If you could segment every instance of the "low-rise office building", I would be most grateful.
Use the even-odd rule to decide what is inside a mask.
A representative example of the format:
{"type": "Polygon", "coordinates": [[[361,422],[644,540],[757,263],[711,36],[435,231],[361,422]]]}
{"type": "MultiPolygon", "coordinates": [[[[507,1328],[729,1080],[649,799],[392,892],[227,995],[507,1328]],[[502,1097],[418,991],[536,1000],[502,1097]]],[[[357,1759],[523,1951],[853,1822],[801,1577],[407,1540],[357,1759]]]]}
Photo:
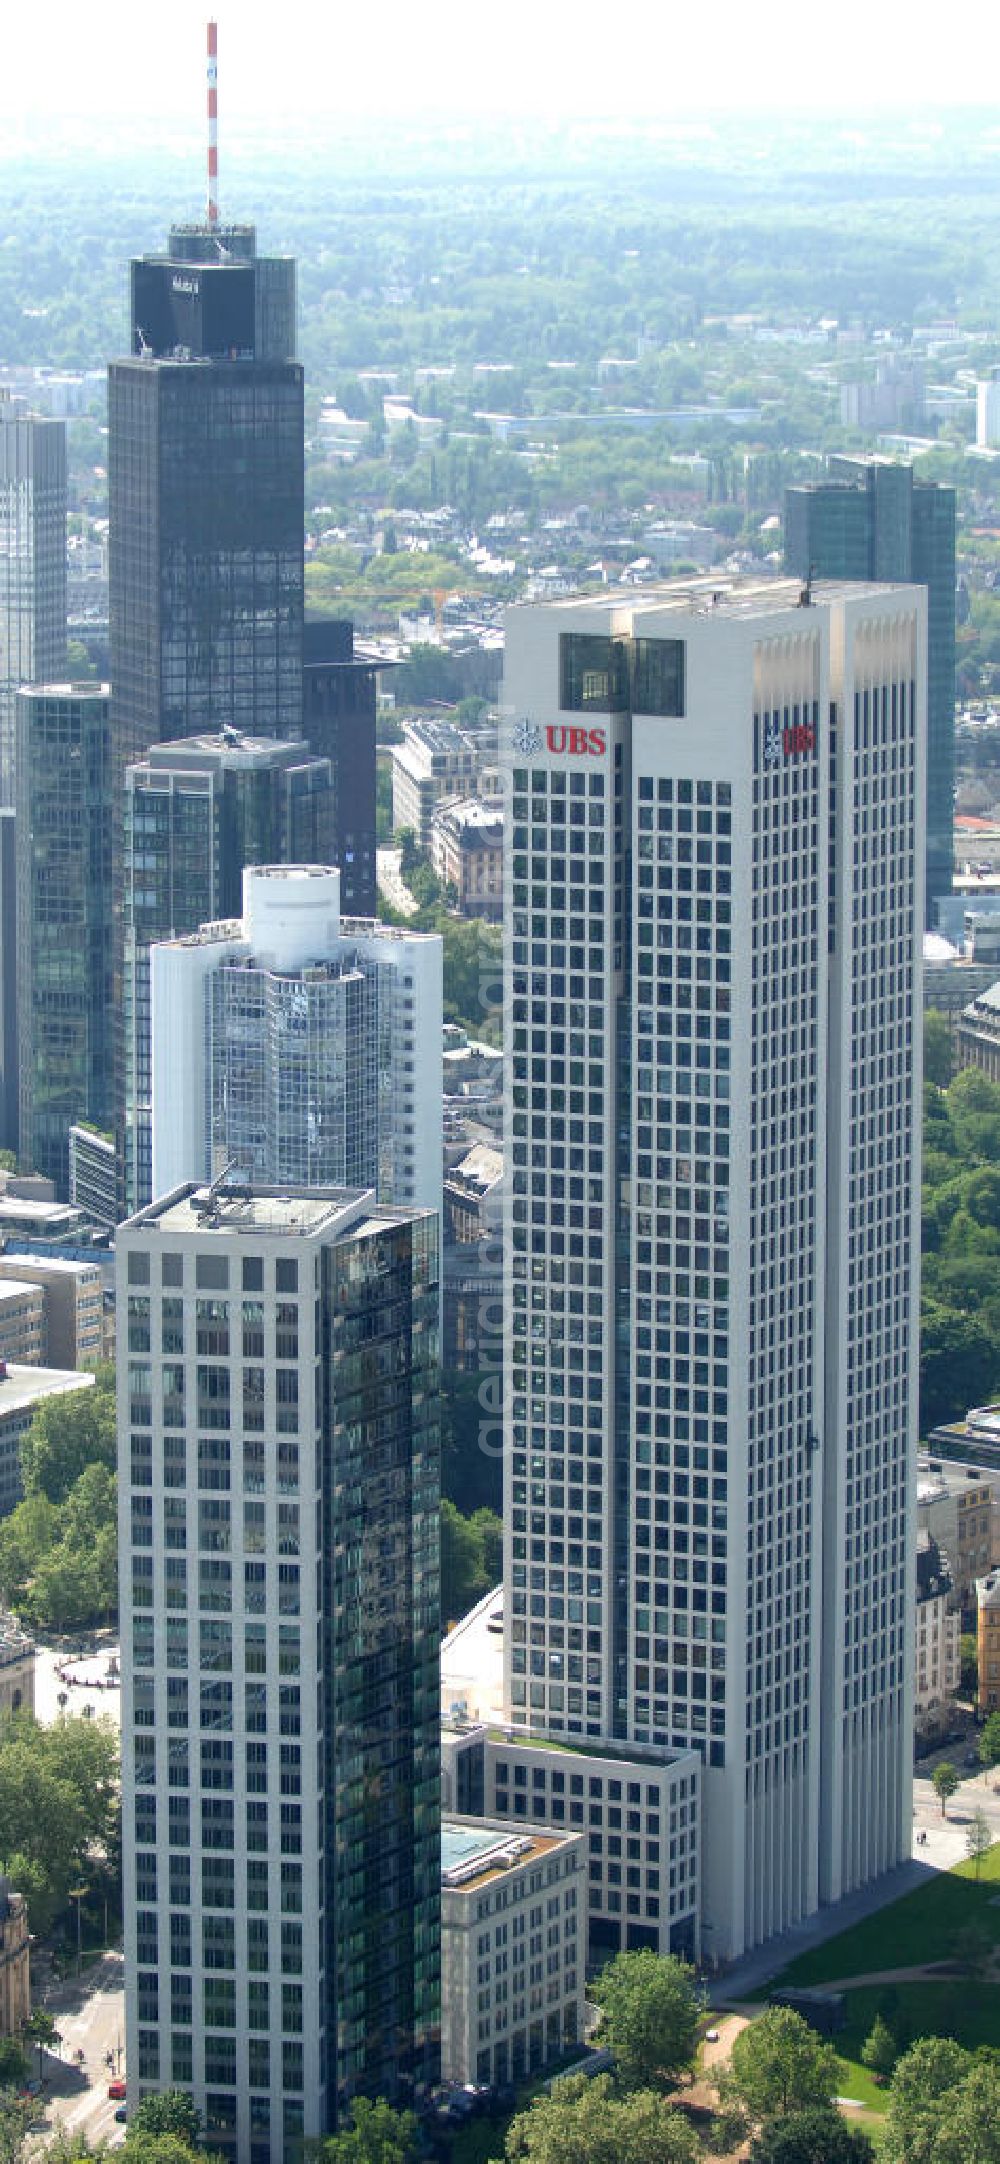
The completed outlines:
{"type": "Polygon", "coordinates": [[[43,1348],[38,1357],[47,1366],[64,1370],[92,1367],[109,1354],[106,1344],[104,1287],[100,1265],[56,1254],[42,1255],[27,1253],[10,1258],[0,1256],[0,1294],[5,1280],[9,1278],[39,1289],[44,1306],[43,1348]]]}
{"type": "Polygon", "coordinates": [[[0,1519],[9,1514],[21,1499],[20,1439],[30,1426],[37,1408],[50,1397],[94,1385],[94,1373],[65,1372],[34,1366],[20,1366],[0,1362],[0,1519]]]}
{"type": "MultiPolygon", "coordinates": [[[[434,809],[441,797],[472,789],[484,749],[473,734],[452,722],[440,719],[420,719],[405,724],[403,741],[391,747],[393,830],[411,829],[420,849],[429,850],[434,809]]],[[[495,738],[488,748],[495,754],[495,738]]]]}
{"type": "Polygon", "coordinates": [[[45,1299],[40,1288],[11,1274],[0,1285],[0,1361],[31,1365],[41,1364],[45,1351],[45,1299]]]}
{"type": "MultiPolygon", "coordinates": [[[[701,1759],[694,1750],[674,1751],[598,1740],[578,1747],[537,1734],[516,1734],[502,1721],[504,1594],[497,1587],[450,1632],[442,1644],[442,1805],[444,1812],[568,1833],[587,1834],[588,1965],[593,1970],[619,1950],[645,1948],[694,1960],[700,1955],[701,1835],[701,1759]]],[[[483,1443],[489,1448],[490,1427],[484,1422],[483,1443]]]]}
{"type": "Polygon", "coordinates": [[[532,1826],[514,1828],[501,1820],[451,1819],[442,1821],[442,2078],[447,2081],[503,2084],[542,2071],[583,2038],[587,1900],[586,1854],[583,1834],[532,1826]]]}

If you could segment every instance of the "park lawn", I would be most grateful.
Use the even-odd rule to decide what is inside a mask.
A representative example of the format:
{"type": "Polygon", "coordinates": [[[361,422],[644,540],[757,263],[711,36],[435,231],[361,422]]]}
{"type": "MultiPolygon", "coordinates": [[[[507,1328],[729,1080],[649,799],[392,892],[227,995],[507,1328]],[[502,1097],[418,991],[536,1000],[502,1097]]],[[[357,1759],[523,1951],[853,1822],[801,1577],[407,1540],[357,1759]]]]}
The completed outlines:
{"type": "MultiPolygon", "coordinates": [[[[845,1994],[846,2028],[833,2039],[836,2050],[853,2066],[877,2015],[880,2011],[904,2048],[921,2036],[949,2036],[969,2050],[983,2046],[1000,2047],[1000,1994],[993,1985],[984,1986],[964,1977],[949,1981],[860,1987],[845,1994]]],[[[884,2107],[884,2093],[872,2084],[876,2110],[884,2107]]],[[[841,2092],[862,2097],[862,2090],[848,2087],[841,2092]]],[[[863,2067],[860,2074],[871,2085],[872,2078],[863,2067]]]]}
{"type": "Polygon", "coordinates": [[[1000,1906],[993,1906],[1000,1883],[1000,1847],[998,1843],[984,1856],[978,1884],[973,1863],[965,1861],[948,1872],[937,1874],[921,1887],[861,1921],[837,1937],[803,1954],[774,1979],[771,1989],[802,1985],[817,1985],[881,1970],[947,1961],[957,1933],[973,1924],[1000,1945],[1000,1906]]]}

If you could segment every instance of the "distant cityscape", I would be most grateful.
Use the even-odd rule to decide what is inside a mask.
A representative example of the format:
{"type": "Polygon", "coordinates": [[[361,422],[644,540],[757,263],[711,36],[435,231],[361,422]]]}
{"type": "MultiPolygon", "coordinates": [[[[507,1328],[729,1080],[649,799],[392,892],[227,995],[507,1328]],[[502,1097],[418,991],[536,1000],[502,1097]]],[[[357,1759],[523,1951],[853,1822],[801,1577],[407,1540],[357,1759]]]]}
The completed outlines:
{"type": "MultiPolygon", "coordinates": [[[[492,2156],[846,2164],[911,2156],[918,2083],[926,2164],[958,2164],[1000,2112],[993,1883],[1000,1870],[1000,1090],[1000,651],[992,468],[1000,452],[1000,329],[927,310],[697,307],[665,330],[655,299],[595,325],[591,352],[496,358],[400,359],[402,339],[312,378],[299,355],[299,264],[217,208],[215,25],[208,36],[209,204],[129,262],[127,347],[97,370],[0,357],[0,1313],[0,2116],[14,2164],[143,2150],[141,2164],[186,2164],[200,2146],[227,2164],[488,2164],[492,2156]],[[780,2107],[774,2066],[800,2053],[780,2107]]],[[[408,308],[420,281],[379,268],[381,313],[408,308]]],[[[507,242],[509,293],[542,276],[507,242]]]]}

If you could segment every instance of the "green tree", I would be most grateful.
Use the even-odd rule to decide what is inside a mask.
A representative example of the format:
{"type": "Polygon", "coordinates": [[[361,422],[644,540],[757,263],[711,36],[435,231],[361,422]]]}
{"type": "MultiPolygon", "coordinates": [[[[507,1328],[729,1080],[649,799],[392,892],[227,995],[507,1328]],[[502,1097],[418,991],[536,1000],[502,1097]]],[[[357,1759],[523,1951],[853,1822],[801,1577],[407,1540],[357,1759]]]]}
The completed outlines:
{"type": "Polygon", "coordinates": [[[32,2104],[23,2102],[10,2092],[1,2092],[0,2097],[0,2164],[23,2164],[28,2150],[28,2126],[32,2113],[32,2104]]]}
{"type": "Polygon", "coordinates": [[[870,2164],[876,2154],[871,2142],[862,2129],[849,2127],[835,2109],[812,2109],[773,2120],[763,2127],[752,2142],[749,2153],[750,2164],[870,2164]]]}
{"type": "Polygon", "coordinates": [[[441,1600],[443,1620],[453,1620],[462,1615],[496,1585],[501,1567],[502,1525],[495,1513],[483,1507],[466,1519],[446,1497],[441,1504],[441,1600]]]}
{"type": "Polygon", "coordinates": [[[978,2054],[960,2083],[939,2106],[933,2164],[1000,2164],[1000,2059],[995,2052],[978,2054]]]}
{"type": "Polygon", "coordinates": [[[928,1298],[922,1305],[920,1349],[920,1421],[922,1434],[945,1421],[962,1416],[970,1405],[984,1402],[990,1396],[997,1375],[998,1357],[992,1334],[978,1316],[960,1313],[928,1298]]]}
{"type": "Polygon", "coordinates": [[[947,1016],[934,1008],[924,1014],[924,1078],[940,1088],[947,1088],[952,1076],[952,1036],[947,1016]]]}
{"type": "Polygon", "coordinates": [[[69,1888],[97,1862],[103,1868],[106,1857],[117,1858],[120,1821],[117,1738],[110,1722],[65,1719],[45,1728],[29,1714],[19,1713],[0,1722],[0,1866],[27,1897],[31,1929],[43,1936],[67,1903],[69,1888]]]}
{"type": "Polygon", "coordinates": [[[318,2159],[320,2164],[412,2164],[418,2153],[418,2124],[413,2113],[394,2110],[382,2099],[372,2102],[360,2097],[351,2104],[351,2125],[332,2137],[306,2143],[307,2153],[318,2159]]]}
{"type": "Polygon", "coordinates": [[[966,1855],[975,1863],[975,1875],[978,1883],[983,1860],[992,1846],[992,1832],[989,1820],[985,1812],[980,1808],[975,1811],[966,1831],[966,1855]]]}
{"type": "Polygon", "coordinates": [[[830,2107],[838,2088],[841,2065],[832,2046],[820,2038],[798,2013],[789,2008],[777,2007],[769,2009],[736,2037],[723,2087],[726,2093],[735,2096],[753,2121],[761,2124],[774,2118],[809,2109],[830,2107]]]}
{"type": "Polygon", "coordinates": [[[0,2040],[0,2092],[8,2088],[23,2086],[28,2074],[28,2061],[16,2038],[3,2036],[0,2040]]]}
{"type": "Polygon", "coordinates": [[[63,1503],[87,1468],[101,1465],[114,1472],[117,1460],[117,1438],[114,1369],[106,1365],[97,1371],[93,1387],[46,1400],[38,1409],[20,1446],[21,1474],[26,1497],[42,1494],[52,1503],[63,1503]]]}
{"type": "Polygon", "coordinates": [[[222,2160],[199,2148],[194,2148],[179,2134],[168,2131],[154,2133],[142,2128],[134,2129],[130,2125],[123,2149],[118,2153],[127,2159],[127,2164],[222,2164],[222,2160]]]}
{"type": "Polygon", "coordinates": [[[632,2085],[645,2087],[656,2081],[673,2082],[692,2065],[696,2049],[698,2020],[701,2007],[693,1969],[674,1956],[659,1956],[649,1949],[621,1952],[608,1963],[592,1990],[602,2014],[601,2039],[612,2051],[621,2077],[632,2085]]]}
{"type": "Polygon", "coordinates": [[[655,2091],[638,2089],[623,2097],[615,2096],[606,2075],[590,2080],[580,2076],[561,2079],[549,2095],[540,2097],[529,2110],[516,2116],[507,2133],[506,2151],[508,2159],[528,2158],[532,2164],[696,2164],[700,2146],[687,2120],[655,2091]]]}
{"type": "Polygon", "coordinates": [[[25,2039],[36,2047],[38,2055],[38,2078],[42,2078],[45,2051],[52,2051],[62,2041],[53,2016],[43,2008],[35,2008],[25,2023],[22,2032],[25,2039]]]}
{"type": "Polygon", "coordinates": [[[883,2154],[886,2164],[935,2164],[934,2149],[939,2099],[950,2097],[972,2064],[970,2054],[950,2038],[921,2038],[898,2061],[891,2079],[884,2129],[883,2154]]]}
{"type": "Polygon", "coordinates": [[[978,1689],[978,1647],[976,1633],[970,1632],[960,1636],[960,1653],[961,1667],[960,1688],[966,1697],[975,1697],[978,1689]]]}
{"type": "Polygon", "coordinates": [[[174,2134],[191,2148],[195,2148],[200,2140],[202,2128],[201,2115],[188,2092],[177,2089],[169,2089],[143,2098],[130,2112],[128,2141],[130,2145],[138,2133],[155,2135],[174,2134]]]}
{"type": "Polygon", "coordinates": [[[1000,1712],[993,1712],[986,1718],[978,1740],[978,1754],[985,1771],[1000,1763],[1000,1712]]]}
{"type": "Polygon", "coordinates": [[[884,2018],[878,2013],[862,2049],[862,2062],[879,2081],[887,2080],[891,2074],[898,2055],[898,2049],[892,2032],[884,2018]]]}
{"type": "Polygon", "coordinates": [[[941,1814],[943,1818],[947,1816],[947,1802],[960,1786],[960,1776],[954,1764],[946,1760],[939,1763],[932,1773],[932,1783],[941,1805],[941,1814]]]}

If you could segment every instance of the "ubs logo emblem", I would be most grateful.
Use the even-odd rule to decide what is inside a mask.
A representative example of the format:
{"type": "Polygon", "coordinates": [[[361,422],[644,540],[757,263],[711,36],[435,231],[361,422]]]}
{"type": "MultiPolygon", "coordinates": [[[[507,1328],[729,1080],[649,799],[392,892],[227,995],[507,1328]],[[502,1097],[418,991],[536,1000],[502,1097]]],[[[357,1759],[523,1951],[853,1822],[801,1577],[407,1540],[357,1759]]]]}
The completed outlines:
{"type": "Polygon", "coordinates": [[[512,739],[514,751],[523,756],[532,757],[542,748],[542,735],[539,726],[528,719],[521,719],[514,724],[512,739]]]}
{"type": "Polygon", "coordinates": [[[765,733],[763,757],[766,763],[771,764],[779,762],[783,756],[782,735],[781,727],[774,721],[770,721],[767,726],[765,733]]]}

